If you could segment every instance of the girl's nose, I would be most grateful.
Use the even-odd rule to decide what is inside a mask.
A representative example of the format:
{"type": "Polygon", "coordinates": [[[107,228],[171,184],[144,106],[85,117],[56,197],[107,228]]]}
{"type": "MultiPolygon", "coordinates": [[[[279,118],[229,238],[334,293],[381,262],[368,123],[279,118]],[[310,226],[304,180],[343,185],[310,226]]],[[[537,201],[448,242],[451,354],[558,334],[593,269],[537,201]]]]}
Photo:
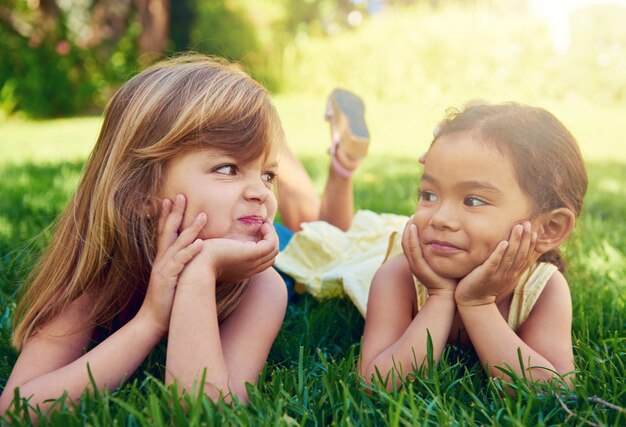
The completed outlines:
{"type": "Polygon", "coordinates": [[[244,197],[248,200],[261,202],[265,202],[269,198],[272,193],[272,191],[263,180],[260,176],[257,178],[251,178],[249,182],[246,186],[244,190],[244,197]]]}
{"type": "Polygon", "coordinates": [[[450,206],[445,204],[441,204],[434,212],[430,219],[429,224],[433,227],[437,229],[442,229],[457,230],[459,227],[459,221],[454,209],[450,206]]]}

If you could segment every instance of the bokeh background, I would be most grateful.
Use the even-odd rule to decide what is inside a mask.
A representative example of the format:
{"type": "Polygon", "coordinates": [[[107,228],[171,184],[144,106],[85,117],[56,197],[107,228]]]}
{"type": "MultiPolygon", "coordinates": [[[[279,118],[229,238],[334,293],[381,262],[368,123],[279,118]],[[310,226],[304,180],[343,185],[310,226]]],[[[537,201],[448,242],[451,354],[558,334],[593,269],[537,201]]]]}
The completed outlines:
{"type": "MultiPolygon", "coordinates": [[[[327,96],[336,85],[354,91],[363,97],[372,140],[369,155],[355,175],[356,208],[410,215],[414,209],[420,170],[417,160],[432,140],[432,131],[447,109],[476,99],[491,102],[515,101],[545,107],[559,117],[578,139],[588,169],[590,185],[583,212],[570,242],[564,246],[573,305],[573,344],[579,382],[572,393],[537,392],[518,384],[519,401],[487,381],[480,365],[465,352],[449,351],[436,371],[395,393],[364,393],[354,367],[364,320],[346,299],[319,303],[305,294],[289,306],[287,316],[248,407],[189,403],[190,411],[226,425],[415,425],[417,419],[425,425],[545,425],[560,424],[625,425],[626,408],[626,141],[626,0],[16,0],[0,0],[0,389],[4,385],[18,354],[10,346],[11,324],[17,290],[51,235],[50,225],[70,199],[100,127],[102,109],[113,92],[129,77],[161,58],[189,51],[221,56],[237,62],[271,91],[290,144],[321,191],[328,168],[329,131],[323,117],[327,96]]],[[[72,411],[59,411],[56,425],[175,425],[169,408],[173,398],[148,379],[140,375],[111,397],[83,398],[72,411]]],[[[162,365],[158,355],[144,363],[148,368],[162,365]]],[[[192,424],[181,410],[179,424],[192,424]]]]}
{"type": "MultiPolygon", "coordinates": [[[[548,107],[578,136],[587,159],[626,159],[621,129],[626,115],[626,1],[566,0],[119,0],[0,0],[0,126],[5,127],[8,119],[18,128],[17,143],[23,144],[15,118],[49,118],[98,115],[113,91],[130,76],[160,58],[189,50],[222,56],[240,63],[273,92],[293,148],[303,155],[317,155],[328,134],[321,121],[324,99],[335,85],[356,91],[366,100],[373,137],[373,153],[416,154],[426,146],[431,130],[449,106],[459,107],[472,98],[495,102],[513,100],[548,107]]],[[[81,122],[76,122],[78,137],[82,139],[81,122]]]]}

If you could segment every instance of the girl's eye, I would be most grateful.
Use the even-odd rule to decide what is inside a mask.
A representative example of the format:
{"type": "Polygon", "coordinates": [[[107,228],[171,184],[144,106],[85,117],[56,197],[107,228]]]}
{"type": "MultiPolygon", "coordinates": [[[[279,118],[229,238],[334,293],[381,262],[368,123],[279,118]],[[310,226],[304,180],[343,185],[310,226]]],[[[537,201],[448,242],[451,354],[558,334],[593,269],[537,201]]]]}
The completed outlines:
{"type": "Polygon", "coordinates": [[[476,197],[471,196],[466,198],[465,197],[464,204],[467,206],[473,207],[486,205],[486,202],[476,197]]]}
{"type": "Polygon", "coordinates": [[[230,164],[226,164],[219,167],[215,169],[215,172],[220,174],[229,175],[236,175],[237,171],[237,169],[235,165],[230,164]]]}
{"type": "Polygon", "coordinates": [[[276,177],[276,174],[273,172],[264,172],[262,175],[262,180],[267,183],[272,184],[274,181],[276,177]]]}
{"type": "Polygon", "coordinates": [[[419,190],[418,192],[419,200],[421,200],[427,202],[433,202],[437,201],[437,197],[434,193],[427,191],[423,190],[419,190]]]}

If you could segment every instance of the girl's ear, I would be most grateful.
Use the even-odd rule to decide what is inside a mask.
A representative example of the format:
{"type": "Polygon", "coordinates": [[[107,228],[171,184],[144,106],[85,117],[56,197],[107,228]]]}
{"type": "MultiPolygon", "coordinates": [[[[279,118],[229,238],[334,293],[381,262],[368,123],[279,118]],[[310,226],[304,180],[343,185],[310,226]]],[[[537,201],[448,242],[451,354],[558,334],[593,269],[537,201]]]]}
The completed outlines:
{"type": "Polygon", "coordinates": [[[555,249],[561,245],[567,238],[574,228],[576,220],[576,216],[570,209],[564,208],[557,208],[541,216],[540,228],[538,232],[537,240],[535,248],[539,253],[545,253],[555,249]]]}
{"type": "Polygon", "coordinates": [[[142,206],[141,211],[140,213],[141,217],[152,218],[156,218],[158,213],[158,204],[155,199],[151,199],[147,201],[146,201],[144,205],[142,206]]]}

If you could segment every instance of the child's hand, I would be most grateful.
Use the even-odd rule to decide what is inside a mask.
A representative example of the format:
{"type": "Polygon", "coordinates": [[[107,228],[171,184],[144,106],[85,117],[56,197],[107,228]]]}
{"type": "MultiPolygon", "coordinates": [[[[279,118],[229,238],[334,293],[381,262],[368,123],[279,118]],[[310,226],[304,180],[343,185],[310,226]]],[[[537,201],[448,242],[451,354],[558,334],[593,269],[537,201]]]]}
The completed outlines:
{"type": "Polygon", "coordinates": [[[514,289],[522,273],[529,268],[536,259],[532,256],[534,251],[537,235],[532,230],[529,222],[513,226],[509,241],[501,241],[485,262],[477,267],[460,281],[455,293],[455,300],[459,306],[474,306],[494,303],[498,294],[514,289]]]}
{"type": "Polygon", "coordinates": [[[204,240],[202,244],[202,253],[190,263],[189,268],[185,269],[184,275],[187,276],[187,269],[191,275],[192,270],[200,273],[205,272],[207,268],[214,273],[216,280],[223,283],[236,283],[253,276],[272,266],[279,251],[278,237],[272,224],[266,222],[260,227],[261,239],[257,242],[245,242],[237,240],[224,238],[216,238],[204,240]]]}
{"type": "Polygon", "coordinates": [[[189,227],[179,233],[179,229],[182,223],[186,201],[184,195],[177,195],[174,202],[168,199],[163,201],[158,224],[158,230],[157,251],[153,265],[147,292],[141,308],[140,313],[150,316],[159,329],[161,333],[165,333],[168,329],[173,300],[179,275],[187,263],[195,257],[203,249],[202,240],[196,238],[206,223],[206,214],[200,213],[189,227]]]}
{"type": "Polygon", "coordinates": [[[423,257],[417,228],[413,221],[412,215],[405,227],[402,238],[402,245],[404,254],[409,264],[410,269],[412,273],[428,290],[430,295],[437,293],[447,293],[454,294],[456,285],[456,280],[441,277],[434,272],[423,257]]]}

